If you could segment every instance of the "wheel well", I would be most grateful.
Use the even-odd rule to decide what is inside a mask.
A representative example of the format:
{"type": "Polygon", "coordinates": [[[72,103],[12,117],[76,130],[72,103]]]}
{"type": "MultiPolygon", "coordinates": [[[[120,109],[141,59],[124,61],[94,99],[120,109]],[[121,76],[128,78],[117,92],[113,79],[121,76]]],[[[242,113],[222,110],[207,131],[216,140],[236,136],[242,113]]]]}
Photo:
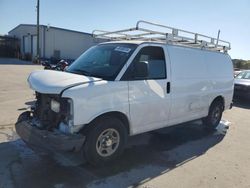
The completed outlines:
{"type": "Polygon", "coordinates": [[[94,119],[89,123],[82,128],[83,129],[79,131],[81,132],[85,132],[88,131],[91,127],[92,123],[102,118],[109,117],[115,117],[122,121],[122,122],[127,130],[127,133],[130,134],[129,121],[126,115],[122,113],[117,111],[112,111],[114,112],[108,112],[100,115],[94,119]]]}
{"type": "Polygon", "coordinates": [[[223,97],[221,96],[217,96],[212,102],[210,106],[214,103],[217,102],[221,102],[223,105],[223,111],[225,107],[225,102],[223,97]]]}

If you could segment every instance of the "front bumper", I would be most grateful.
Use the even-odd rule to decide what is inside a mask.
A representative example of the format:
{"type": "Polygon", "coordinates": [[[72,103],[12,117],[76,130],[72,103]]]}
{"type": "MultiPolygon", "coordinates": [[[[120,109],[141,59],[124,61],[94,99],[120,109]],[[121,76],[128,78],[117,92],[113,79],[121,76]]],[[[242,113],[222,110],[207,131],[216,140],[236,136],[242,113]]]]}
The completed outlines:
{"type": "Polygon", "coordinates": [[[51,149],[59,151],[79,151],[82,147],[84,143],[85,139],[85,136],[78,134],[64,134],[58,131],[51,131],[38,129],[37,127],[33,126],[32,125],[31,117],[30,116],[28,112],[24,112],[19,116],[18,121],[15,125],[17,134],[29,145],[41,148],[51,149]]]}
{"type": "Polygon", "coordinates": [[[250,91],[235,90],[234,91],[234,98],[241,98],[246,99],[250,99],[250,91]]]}

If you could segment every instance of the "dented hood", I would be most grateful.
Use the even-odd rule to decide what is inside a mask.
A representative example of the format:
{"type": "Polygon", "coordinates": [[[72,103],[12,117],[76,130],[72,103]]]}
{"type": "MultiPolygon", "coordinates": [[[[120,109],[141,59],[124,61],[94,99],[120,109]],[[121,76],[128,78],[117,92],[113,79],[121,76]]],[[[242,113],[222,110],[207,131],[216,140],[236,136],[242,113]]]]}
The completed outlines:
{"type": "Polygon", "coordinates": [[[28,78],[28,82],[31,88],[32,89],[36,91],[41,93],[54,94],[59,94],[66,88],[81,84],[92,82],[100,81],[101,79],[99,78],[89,77],[82,75],[75,74],[66,72],[55,71],[51,70],[38,70],[40,71],[36,71],[32,72],[28,78]]]}

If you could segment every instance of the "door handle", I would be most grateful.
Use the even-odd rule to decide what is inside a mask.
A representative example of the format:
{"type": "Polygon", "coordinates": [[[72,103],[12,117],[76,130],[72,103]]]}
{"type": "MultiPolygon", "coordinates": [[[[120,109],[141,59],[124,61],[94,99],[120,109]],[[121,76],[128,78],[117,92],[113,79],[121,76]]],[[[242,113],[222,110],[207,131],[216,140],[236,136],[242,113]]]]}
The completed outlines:
{"type": "Polygon", "coordinates": [[[166,91],[168,93],[170,93],[170,82],[167,82],[166,91]]]}

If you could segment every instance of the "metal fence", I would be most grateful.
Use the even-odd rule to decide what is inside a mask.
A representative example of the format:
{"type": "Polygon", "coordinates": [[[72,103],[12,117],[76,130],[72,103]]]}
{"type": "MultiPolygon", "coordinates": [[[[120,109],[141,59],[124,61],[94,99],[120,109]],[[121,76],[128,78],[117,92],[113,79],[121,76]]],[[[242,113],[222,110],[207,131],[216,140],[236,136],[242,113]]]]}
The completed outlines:
{"type": "Polygon", "coordinates": [[[0,36],[0,57],[8,57],[19,58],[20,54],[20,43],[19,39],[15,38],[16,37],[4,36],[0,36]]]}

